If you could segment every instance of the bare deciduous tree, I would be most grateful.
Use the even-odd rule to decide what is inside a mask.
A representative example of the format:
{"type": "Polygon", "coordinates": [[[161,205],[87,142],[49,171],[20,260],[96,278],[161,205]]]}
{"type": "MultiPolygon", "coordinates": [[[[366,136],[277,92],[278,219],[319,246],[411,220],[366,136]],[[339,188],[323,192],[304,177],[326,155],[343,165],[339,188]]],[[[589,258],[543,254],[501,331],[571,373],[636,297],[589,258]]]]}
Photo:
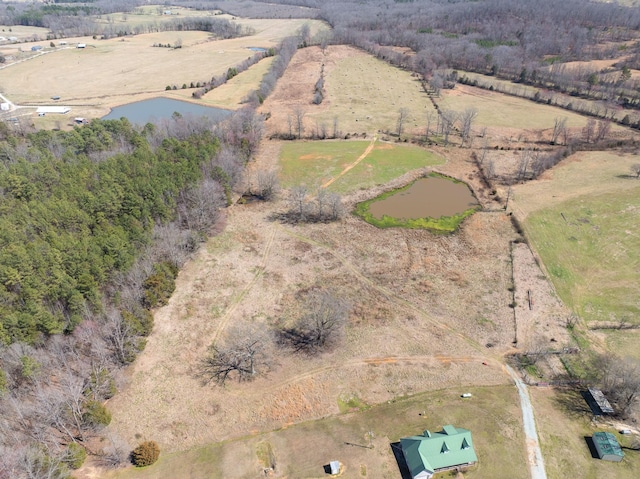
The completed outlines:
{"type": "Polygon", "coordinates": [[[589,118],[585,126],[582,131],[583,135],[583,138],[586,143],[589,143],[594,140],[596,127],[596,122],[593,118],[589,118]]]}
{"type": "Polygon", "coordinates": [[[611,126],[611,122],[608,120],[600,120],[597,122],[595,136],[595,141],[598,142],[605,140],[610,130],[611,126]]]}
{"type": "Polygon", "coordinates": [[[461,126],[462,146],[466,143],[470,143],[471,131],[472,126],[474,121],[478,114],[478,110],[475,108],[466,108],[460,116],[461,126]]]}
{"type": "Polygon", "coordinates": [[[201,365],[201,373],[206,383],[213,381],[222,385],[229,379],[236,379],[240,381],[252,380],[259,372],[268,370],[270,359],[269,351],[270,341],[269,334],[263,329],[249,326],[242,326],[231,330],[222,344],[218,343],[211,345],[208,355],[201,365]]]}
{"type": "Polygon", "coordinates": [[[255,175],[254,184],[251,189],[251,193],[257,196],[262,200],[269,201],[275,198],[280,190],[278,175],[276,171],[270,170],[258,170],[255,175]]]}
{"type": "Polygon", "coordinates": [[[629,414],[634,407],[637,407],[637,403],[640,398],[640,362],[629,358],[624,358],[609,354],[604,354],[597,357],[594,362],[594,368],[596,377],[602,389],[607,395],[608,398],[613,401],[619,413],[625,415],[629,414]]]}
{"type": "Polygon", "coordinates": [[[554,128],[553,130],[551,144],[557,144],[558,140],[563,134],[566,129],[567,118],[565,117],[562,118],[556,117],[554,121],[554,128]]]}
{"type": "Polygon", "coordinates": [[[282,332],[282,337],[298,351],[316,352],[324,349],[337,342],[340,338],[346,325],[350,309],[350,305],[345,299],[340,297],[333,292],[325,289],[311,291],[306,298],[303,306],[305,311],[293,328],[287,329],[282,332]]]}
{"type": "Polygon", "coordinates": [[[445,145],[448,145],[449,141],[449,137],[452,131],[453,131],[454,125],[458,117],[458,113],[452,110],[442,110],[440,116],[440,124],[441,132],[444,137],[445,145]]]}
{"type": "Polygon", "coordinates": [[[630,169],[632,173],[636,176],[636,179],[640,179],[640,163],[636,163],[632,165],[631,165],[630,169]]]}
{"type": "Polygon", "coordinates": [[[298,139],[301,139],[304,132],[304,119],[306,112],[302,108],[298,107],[293,110],[296,131],[298,139]]]}
{"type": "Polygon", "coordinates": [[[400,108],[398,115],[397,124],[397,131],[398,137],[401,137],[404,131],[404,126],[408,116],[409,112],[407,108],[400,108]]]}

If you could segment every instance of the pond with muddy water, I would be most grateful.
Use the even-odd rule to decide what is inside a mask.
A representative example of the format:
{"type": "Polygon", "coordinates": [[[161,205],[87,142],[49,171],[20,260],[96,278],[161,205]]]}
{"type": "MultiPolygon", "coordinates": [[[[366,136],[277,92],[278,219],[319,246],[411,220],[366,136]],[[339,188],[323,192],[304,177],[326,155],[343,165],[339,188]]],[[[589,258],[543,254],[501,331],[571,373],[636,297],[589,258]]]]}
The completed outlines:
{"type": "Polygon", "coordinates": [[[419,179],[403,188],[386,193],[366,202],[358,204],[355,212],[367,221],[379,227],[391,227],[396,226],[414,228],[424,228],[442,232],[454,232],[464,219],[481,207],[469,187],[465,183],[440,175],[431,175],[419,179]]]}

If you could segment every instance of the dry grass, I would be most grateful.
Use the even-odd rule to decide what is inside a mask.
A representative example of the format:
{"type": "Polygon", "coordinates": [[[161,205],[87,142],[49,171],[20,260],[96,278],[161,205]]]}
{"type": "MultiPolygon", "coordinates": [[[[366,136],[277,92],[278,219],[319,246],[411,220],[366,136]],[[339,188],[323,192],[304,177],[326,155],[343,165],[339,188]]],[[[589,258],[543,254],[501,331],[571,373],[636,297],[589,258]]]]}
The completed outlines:
{"type": "Polygon", "coordinates": [[[632,164],[637,163],[638,159],[635,154],[612,151],[598,151],[596,152],[581,152],[574,154],[557,167],[545,173],[539,181],[531,182],[513,187],[514,208],[522,218],[526,218],[531,213],[578,198],[626,191],[640,187],[640,182],[632,181],[630,168],[632,164]]]}
{"type": "MultiPolygon", "coordinates": [[[[172,96],[165,93],[165,86],[208,81],[213,75],[220,75],[253,54],[248,48],[256,46],[267,48],[274,46],[285,36],[294,34],[304,22],[300,20],[248,21],[256,30],[256,35],[228,40],[212,40],[206,32],[164,32],[104,40],[82,39],[69,39],[70,45],[77,40],[87,43],[87,49],[66,48],[60,49],[0,70],[0,81],[4,94],[16,104],[51,104],[51,95],[60,95],[60,103],[73,107],[73,116],[98,117],[107,113],[112,106],[157,96],[172,96]],[[183,45],[182,49],[154,48],[153,43],[174,43],[181,38],[183,45]]],[[[266,64],[247,74],[246,81],[237,97],[228,92],[220,94],[220,103],[230,107],[234,100],[243,98],[250,89],[257,88],[266,64]]],[[[178,97],[191,94],[191,89],[174,95],[178,97]]]]}
{"type": "Polygon", "coordinates": [[[115,416],[110,427],[134,443],[136,433],[158,441],[165,450],[178,450],[255,431],[269,430],[289,423],[338,413],[338,396],[353,393],[368,403],[378,403],[405,394],[457,384],[497,384],[506,380],[499,366],[491,358],[509,348],[512,337],[507,287],[508,275],[506,251],[495,247],[495,240],[474,240],[475,231],[489,229],[501,238],[509,234],[508,221],[496,215],[476,215],[458,237],[439,238],[422,231],[377,230],[352,217],[339,224],[283,227],[265,221],[270,209],[258,204],[231,208],[226,232],[210,240],[199,256],[180,273],[177,288],[169,304],[156,312],[156,325],[144,351],[130,370],[130,385],[108,403],[115,416]],[[212,339],[223,339],[226,329],[242,319],[269,326],[276,317],[289,318],[295,311],[293,296],[298,289],[320,284],[330,285],[353,302],[355,312],[342,347],[314,359],[279,353],[277,368],[268,376],[246,385],[230,383],[225,389],[201,385],[194,374],[212,339]],[[491,319],[490,325],[478,321],[476,308],[491,319]],[[390,357],[374,369],[369,366],[370,359],[390,357]],[[481,365],[488,358],[494,366],[481,365]],[[483,347],[490,342],[494,349],[483,347]]]}
{"type": "Polygon", "coordinates": [[[498,93],[467,85],[456,85],[455,90],[442,90],[441,97],[437,101],[441,108],[455,110],[461,112],[468,108],[477,108],[478,116],[475,122],[476,126],[498,127],[530,130],[553,129],[555,117],[567,117],[567,127],[574,128],[583,128],[587,121],[585,117],[561,108],[535,103],[529,100],[498,93]]]}
{"type": "Polygon", "coordinates": [[[514,479],[527,477],[522,428],[515,390],[510,385],[482,388],[468,388],[463,391],[473,393],[473,399],[460,399],[460,388],[445,390],[398,399],[355,414],[351,413],[289,427],[279,430],[173,454],[163,454],[156,465],[141,470],[132,468],[105,476],[111,478],[161,479],[179,477],[224,477],[229,479],[254,478],[275,459],[276,468],[270,477],[303,479],[323,477],[323,466],[332,460],[339,460],[344,468],[341,477],[353,479],[367,477],[379,479],[393,479],[401,477],[390,445],[401,437],[420,433],[426,428],[434,430],[449,422],[472,430],[475,449],[479,458],[479,464],[463,475],[468,478],[514,479]]]}
{"type": "Polygon", "coordinates": [[[305,113],[305,130],[307,134],[323,123],[330,135],[333,131],[334,119],[338,118],[338,130],[344,134],[365,133],[371,135],[379,131],[395,131],[400,109],[405,108],[409,112],[404,130],[418,134],[425,132],[427,112],[435,113],[434,107],[418,80],[408,72],[400,70],[357,49],[345,46],[330,46],[324,54],[318,46],[297,51],[279,85],[263,106],[263,111],[269,111],[272,117],[267,124],[270,132],[288,132],[287,117],[292,116],[295,109],[300,107],[305,113]],[[319,79],[322,66],[324,64],[326,96],[320,106],[312,103],[315,83],[319,79]]]}

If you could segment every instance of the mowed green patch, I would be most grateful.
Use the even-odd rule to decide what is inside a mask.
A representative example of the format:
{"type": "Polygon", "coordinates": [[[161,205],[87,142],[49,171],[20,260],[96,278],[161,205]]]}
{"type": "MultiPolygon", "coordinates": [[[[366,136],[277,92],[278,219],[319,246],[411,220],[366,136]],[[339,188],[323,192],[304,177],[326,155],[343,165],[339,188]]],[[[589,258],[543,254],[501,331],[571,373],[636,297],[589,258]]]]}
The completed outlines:
{"type": "Polygon", "coordinates": [[[640,322],[640,305],[637,300],[640,292],[640,188],[598,195],[578,197],[530,215],[525,222],[528,235],[542,259],[561,298],[581,317],[587,320],[640,322]]]}
{"type": "Polygon", "coordinates": [[[361,471],[366,471],[369,477],[380,479],[396,479],[401,476],[390,445],[402,437],[421,433],[425,429],[439,431],[443,425],[450,423],[471,430],[479,463],[464,475],[469,479],[523,479],[528,477],[524,441],[517,394],[513,386],[468,387],[462,392],[471,392],[474,397],[466,399],[460,398],[461,390],[445,390],[399,399],[363,410],[320,420],[303,423],[285,429],[210,445],[202,448],[162,455],[157,463],[144,469],[129,469],[106,473],[107,478],[168,479],[178,477],[223,477],[227,479],[252,479],[259,476],[268,463],[276,463],[276,474],[299,479],[324,477],[323,466],[333,460],[339,460],[344,466],[344,478],[362,478],[361,471]]]}
{"type": "Polygon", "coordinates": [[[619,479],[635,479],[640,476],[640,451],[623,449],[625,456],[619,463],[600,460],[592,457],[586,438],[591,438],[595,431],[605,431],[613,433],[624,448],[632,445],[633,437],[620,435],[617,431],[603,424],[594,424],[592,420],[593,416],[584,400],[578,391],[554,391],[550,389],[532,388],[530,392],[536,413],[536,422],[547,475],[549,479],[579,478],[586,479],[614,478],[619,479]]]}
{"type": "Polygon", "coordinates": [[[340,193],[346,193],[386,183],[412,170],[444,163],[444,159],[427,150],[416,146],[376,142],[372,151],[351,169],[341,176],[343,170],[357,161],[371,143],[367,141],[320,141],[318,142],[287,142],[283,146],[280,159],[282,184],[286,187],[304,184],[310,187],[320,186],[335,178],[335,181],[328,186],[329,190],[340,193]]]}
{"type": "Polygon", "coordinates": [[[529,100],[466,85],[457,85],[454,90],[443,90],[437,102],[441,108],[461,112],[469,108],[474,108],[478,110],[478,116],[474,122],[475,126],[502,127],[525,129],[553,129],[555,118],[567,117],[567,126],[571,128],[582,127],[586,124],[587,118],[561,108],[536,103],[529,100]]]}
{"type": "Polygon", "coordinates": [[[370,143],[366,141],[319,141],[317,142],[285,142],[282,147],[280,157],[280,177],[282,185],[286,188],[299,185],[305,185],[310,188],[317,188],[339,174],[345,168],[354,162],[365,150],[370,143]]]}

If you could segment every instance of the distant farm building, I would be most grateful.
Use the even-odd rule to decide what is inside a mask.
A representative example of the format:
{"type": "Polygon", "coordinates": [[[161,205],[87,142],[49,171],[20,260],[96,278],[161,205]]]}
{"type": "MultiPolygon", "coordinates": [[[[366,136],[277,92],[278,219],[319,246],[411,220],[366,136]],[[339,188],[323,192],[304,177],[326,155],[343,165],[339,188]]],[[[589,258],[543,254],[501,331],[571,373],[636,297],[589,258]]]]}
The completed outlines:
{"type": "Polygon", "coordinates": [[[10,104],[7,102],[4,102],[0,103],[0,110],[3,111],[9,111],[10,109],[10,104]]]}
{"type": "Polygon", "coordinates": [[[429,479],[437,472],[469,466],[476,463],[478,459],[474,450],[470,431],[462,428],[457,428],[452,425],[445,425],[441,433],[433,433],[427,430],[423,435],[407,437],[400,440],[402,451],[411,475],[412,479],[429,479]]]}
{"type": "Polygon", "coordinates": [[[37,108],[36,113],[41,114],[53,113],[56,114],[66,114],[70,112],[72,108],[65,106],[41,106],[37,108]]]}
{"type": "Polygon", "coordinates": [[[592,411],[595,416],[609,415],[614,414],[614,410],[611,405],[602,392],[598,389],[593,388],[589,388],[584,394],[585,399],[589,405],[592,411]]]}
{"type": "Polygon", "coordinates": [[[67,41],[60,41],[59,44],[61,46],[67,45],[67,41]]]}
{"type": "Polygon", "coordinates": [[[82,49],[86,48],[86,44],[82,43],[78,43],[80,44],[77,44],[76,48],[81,49],[82,49]]]}
{"type": "Polygon", "coordinates": [[[73,119],[76,124],[84,124],[88,123],[87,119],[82,117],[77,117],[73,119]]]}
{"type": "Polygon", "coordinates": [[[31,47],[31,51],[37,51],[42,50],[43,47],[39,45],[36,45],[31,47]]]}
{"type": "Polygon", "coordinates": [[[598,457],[603,460],[610,461],[619,462],[624,458],[624,454],[617,440],[614,435],[608,432],[595,432],[592,438],[598,457]]]}

